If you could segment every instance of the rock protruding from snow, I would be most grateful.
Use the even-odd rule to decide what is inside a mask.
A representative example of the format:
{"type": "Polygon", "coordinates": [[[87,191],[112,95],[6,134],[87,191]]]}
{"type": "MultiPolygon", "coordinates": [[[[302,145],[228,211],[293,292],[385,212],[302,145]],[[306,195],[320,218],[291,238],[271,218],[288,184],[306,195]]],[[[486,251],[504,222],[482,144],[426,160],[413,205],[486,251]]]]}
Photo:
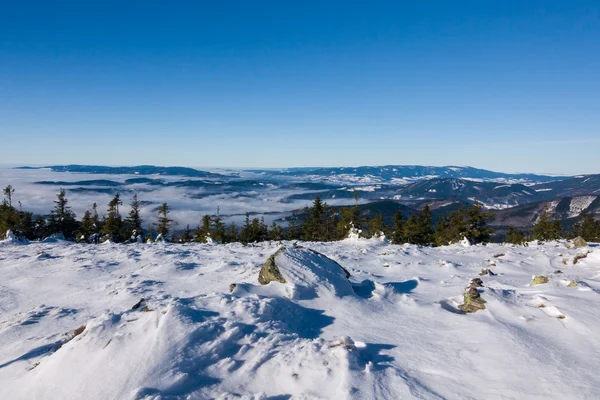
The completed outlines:
{"type": "Polygon", "coordinates": [[[480,294],[477,288],[483,286],[482,280],[478,278],[474,278],[471,282],[464,295],[464,304],[458,306],[460,310],[466,313],[473,313],[477,311],[482,310],[486,308],[485,303],[487,302],[481,298],[480,294]]]}
{"type": "Polygon", "coordinates": [[[579,236],[574,239],[573,240],[573,245],[576,247],[584,247],[588,246],[588,243],[580,236],[579,236]]]}
{"type": "Polygon", "coordinates": [[[354,292],[348,279],[350,275],[348,271],[335,261],[322,254],[310,249],[301,247],[282,247],[265,262],[259,273],[258,282],[264,285],[274,282],[292,285],[294,293],[314,297],[323,289],[339,296],[349,295],[354,292]]]}
{"type": "Polygon", "coordinates": [[[534,286],[535,285],[548,283],[549,281],[548,277],[544,276],[533,276],[532,281],[530,284],[530,286],[534,286]]]}

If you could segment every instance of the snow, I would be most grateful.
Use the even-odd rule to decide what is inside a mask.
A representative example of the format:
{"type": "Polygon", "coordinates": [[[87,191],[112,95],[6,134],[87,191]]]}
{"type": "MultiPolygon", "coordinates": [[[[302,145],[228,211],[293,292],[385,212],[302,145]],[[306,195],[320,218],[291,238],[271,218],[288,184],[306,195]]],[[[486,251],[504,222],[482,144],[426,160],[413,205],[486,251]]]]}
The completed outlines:
{"type": "Polygon", "coordinates": [[[600,247],[591,243],[588,255],[573,265],[570,261],[580,250],[559,242],[518,247],[510,245],[456,245],[438,248],[388,244],[382,240],[354,238],[332,243],[268,243],[245,246],[238,244],[128,244],[79,245],[59,240],[18,245],[4,241],[0,250],[0,399],[317,399],[457,399],[472,398],[537,399],[598,398],[600,330],[600,247]],[[481,276],[484,286],[480,291],[488,309],[465,315],[456,308],[469,281],[477,276],[482,268],[491,268],[496,276],[481,276]],[[256,280],[262,264],[283,245],[288,250],[275,258],[287,283],[272,282],[262,287],[256,280]],[[528,286],[533,275],[549,276],[548,284],[528,286]],[[349,283],[332,259],[351,272],[349,283]],[[566,286],[575,280],[577,287],[566,286]],[[230,293],[229,284],[237,284],[230,293]]]}
{"type": "Polygon", "coordinates": [[[582,211],[587,209],[591,204],[592,202],[596,200],[597,196],[580,196],[572,198],[569,207],[570,207],[569,212],[569,216],[570,218],[574,217],[579,216],[582,211]]]}

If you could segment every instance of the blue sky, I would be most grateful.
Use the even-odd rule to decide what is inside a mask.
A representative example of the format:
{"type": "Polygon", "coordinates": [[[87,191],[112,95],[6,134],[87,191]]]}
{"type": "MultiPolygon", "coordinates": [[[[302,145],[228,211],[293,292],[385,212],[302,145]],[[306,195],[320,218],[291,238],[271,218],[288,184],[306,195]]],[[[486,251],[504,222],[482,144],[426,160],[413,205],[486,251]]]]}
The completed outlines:
{"type": "Polygon", "coordinates": [[[600,4],[590,1],[488,1],[430,1],[358,2],[308,1],[82,2],[2,1],[0,16],[0,133],[3,163],[34,164],[80,163],[114,165],[151,164],[163,165],[257,167],[382,165],[386,164],[467,165],[510,172],[600,173],[600,4]]]}

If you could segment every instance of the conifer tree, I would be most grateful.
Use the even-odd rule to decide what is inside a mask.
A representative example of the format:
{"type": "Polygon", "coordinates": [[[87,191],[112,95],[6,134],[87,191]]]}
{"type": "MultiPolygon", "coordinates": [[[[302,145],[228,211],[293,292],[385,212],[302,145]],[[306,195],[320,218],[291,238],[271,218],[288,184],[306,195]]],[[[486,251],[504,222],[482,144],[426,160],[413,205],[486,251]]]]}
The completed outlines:
{"type": "Polygon", "coordinates": [[[111,240],[115,242],[121,242],[122,223],[122,219],[119,210],[119,206],[123,204],[119,194],[116,194],[113,198],[108,205],[108,214],[105,220],[103,225],[102,232],[111,240]]]}
{"type": "Polygon", "coordinates": [[[273,221],[271,225],[269,230],[268,235],[269,240],[278,241],[283,240],[284,238],[284,233],[282,227],[273,221]]]}
{"type": "Polygon", "coordinates": [[[513,227],[509,227],[509,228],[506,235],[505,242],[520,245],[524,244],[527,240],[527,239],[523,233],[517,229],[513,227]]]}
{"type": "Polygon", "coordinates": [[[226,234],[226,229],[225,225],[222,221],[221,216],[220,218],[218,215],[214,218],[213,222],[213,226],[214,228],[212,236],[215,241],[219,243],[224,243],[225,238],[226,234]]]}
{"type": "Polygon", "coordinates": [[[170,231],[170,225],[172,220],[167,217],[170,212],[167,202],[163,202],[158,211],[159,218],[158,221],[157,232],[163,236],[166,240],[166,237],[170,231]]]}
{"type": "Polygon", "coordinates": [[[392,242],[396,244],[400,244],[404,242],[404,224],[405,222],[403,218],[401,210],[397,210],[393,216],[393,224],[392,228],[391,235],[392,242]]]}
{"type": "Polygon", "coordinates": [[[582,237],[585,241],[600,241],[600,221],[596,221],[592,215],[584,210],[580,214],[580,220],[574,225],[573,230],[573,237],[578,236],[582,237]]]}
{"type": "Polygon", "coordinates": [[[326,204],[322,202],[319,195],[317,195],[311,207],[307,209],[308,214],[305,219],[302,225],[302,239],[308,241],[323,241],[327,240],[326,204]]]}
{"type": "Polygon", "coordinates": [[[238,234],[238,230],[236,224],[232,221],[228,229],[227,229],[225,242],[228,243],[235,242],[239,240],[238,234]]]}
{"type": "Polygon", "coordinates": [[[141,203],[138,199],[137,194],[134,194],[131,201],[130,206],[131,208],[127,218],[126,218],[125,222],[128,231],[127,234],[133,236],[143,235],[142,226],[142,219],[140,213],[141,203]]]}
{"type": "Polygon", "coordinates": [[[187,224],[185,229],[182,235],[181,240],[181,241],[185,243],[190,242],[193,240],[193,236],[189,224],[187,224]]]}
{"type": "Polygon", "coordinates": [[[537,240],[544,241],[548,241],[560,239],[562,232],[562,228],[559,221],[556,220],[552,221],[550,219],[547,210],[544,210],[541,215],[537,222],[534,226],[532,232],[533,238],[537,240]]]}
{"type": "Polygon", "coordinates": [[[77,223],[75,214],[68,205],[68,201],[65,190],[61,188],[57,196],[57,200],[54,201],[55,206],[51,211],[48,224],[51,232],[61,234],[67,239],[70,239],[74,237],[77,227],[77,223]]]}
{"type": "Polygon", "coordinates": [[[201,223],[197,228],[195,232],[195,241],[202,243],[206,243],[207,239],[211,234],[212,217],[207,214],[203,216],[201,223]]]}
{"type": "Polygon", "coordinates": [[[411,216],[406,222],[404,226],[404,238],[406,242],[419,245],[427,245],[431,244],[432,240],[431,217],[431,212],[429,207],[427,204],[419,213],[419,214],[411,216]]]}
{"type": "Polygon", "coordinates": [[[3,189],[4,194],[9,207],[12,207],[12,197],[15,191],[15,189],[9,184],[8,186],[3,189]]]}
{"type": "Polygon", "coordinates": [[[381,234],[385,234],[386,229],[385,226],[383,215],[381,213],[377,213],[371,220],[369,223],[369,231],[371,235],[371,237],[376,237],[380,235],[381,234]]]}
{"type": "Polygon", "coordinates": [[[357,205],[350,207],[340,207],[340,219],[337,224],[336,239],[344,239],[349,233],[351,228],[355,228],[360,229],[361,225],[360,214],[360,210],[357,205]]]}

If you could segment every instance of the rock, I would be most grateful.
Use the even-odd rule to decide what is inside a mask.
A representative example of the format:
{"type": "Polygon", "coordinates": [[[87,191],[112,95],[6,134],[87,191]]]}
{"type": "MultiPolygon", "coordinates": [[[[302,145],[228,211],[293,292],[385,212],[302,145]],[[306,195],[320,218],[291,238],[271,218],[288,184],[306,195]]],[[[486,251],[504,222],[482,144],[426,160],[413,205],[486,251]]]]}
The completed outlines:
{"type": "Polygon", "coordinates": [[[555,272],[554,270],[554,274],[561,274],[564,272],[560,270],[556,270],[555,272]]]}
{"type": "Polygon", "coordinates": [[[349,281],[350,273],[337,262],[322,254],[311,249],[297,246],[293,247],[282,247],[266,260],[259,273],[258,280],[260,284],[264,285],[274,282],[288,284],[292,290],[288,293],[294,298],[312,298],[328,292],[337,296],[354,295],[354,289],[349,281]]]}
{"type": "Polygon", "coordinates": [[[588,246],[588,243],[580,236],[579,236],[574,239],[573,240],[573,245],[576,247],[584,247],[588,246]]]}
{"type": "Polygon", "coordinates": [[[587,257],[587,254],[585,253],[581,253],[583,254],[577,254],[573,259],[573,265],[577,264],[578,261],[587,257]]]}
{"type": "Polygon", "coordinates": [[[573,280],[572,281],[571,280],[567,286],[570,287],[575,287],[577,286],[577,282],[573,280]]]}
{"type": "Polygon", "coordinates": [[[470,281],[470,288],[483,287],[483,281],[479,278],[475,278],[470,281]]]}
{"type": "Polygon", "coordinates": [[[503,253],[497,253],[499,254],[494,254],[493,257],[496,258],[502,257],[506,255],[503,253]]]}
{"type": "Polygon", "coordinates": [[[496,274],[492,271],[489,269],[482,269],[480,273],[478,274],[481,276],[489,275],[490,276],[495,276],[496,274]]]}
{"type": "Polygon", "coordinates": [[[549,282],[549,279],[545,276],[534,276],[531,283],[530,282],[530,286],[532,286],[540,284],[544,284],[549,282]]]}
{"type": "Polygon", "coordinates": [[[389,263],[385,263],[384,262],[383,267],[389,268],[390,266],[390,264],[389,263]]]}
{"type": "Polygon", "coordinates": [[[133,305],[131,309],[134,310],[135,310],[141,307],[142,305],[145,301],[145,300],[143,297],[140,301],[133,305]]]}
{"type": "MultiPolygon", "coordinates": [[[[229,285],[229,289],[230,293],[233,292],[237,285],[238,284],[233,283],[229,285]]],[[[260,277],[259,278],[260,280],[260,277]]]]}
{"type": "Polygon", "coordinates": [[[477,311],[485,309],[485,304],[487,302],[483,299],[481,297],[478,290],[474,287],[470,287],[464,294],[464,304],[458,306],[459,309],[466,313],[473,313],[477,311]]]}
{"type": "Polygon", "coordinates": [[[258,280],[260,284],[265,285],[273,281],[283,283],[287,283],[276,264],[275,260],[276,256],[283,252],[286,248],[282,246],[277,252],[270,256],[264,264],[259,273],[258,280]]]}

